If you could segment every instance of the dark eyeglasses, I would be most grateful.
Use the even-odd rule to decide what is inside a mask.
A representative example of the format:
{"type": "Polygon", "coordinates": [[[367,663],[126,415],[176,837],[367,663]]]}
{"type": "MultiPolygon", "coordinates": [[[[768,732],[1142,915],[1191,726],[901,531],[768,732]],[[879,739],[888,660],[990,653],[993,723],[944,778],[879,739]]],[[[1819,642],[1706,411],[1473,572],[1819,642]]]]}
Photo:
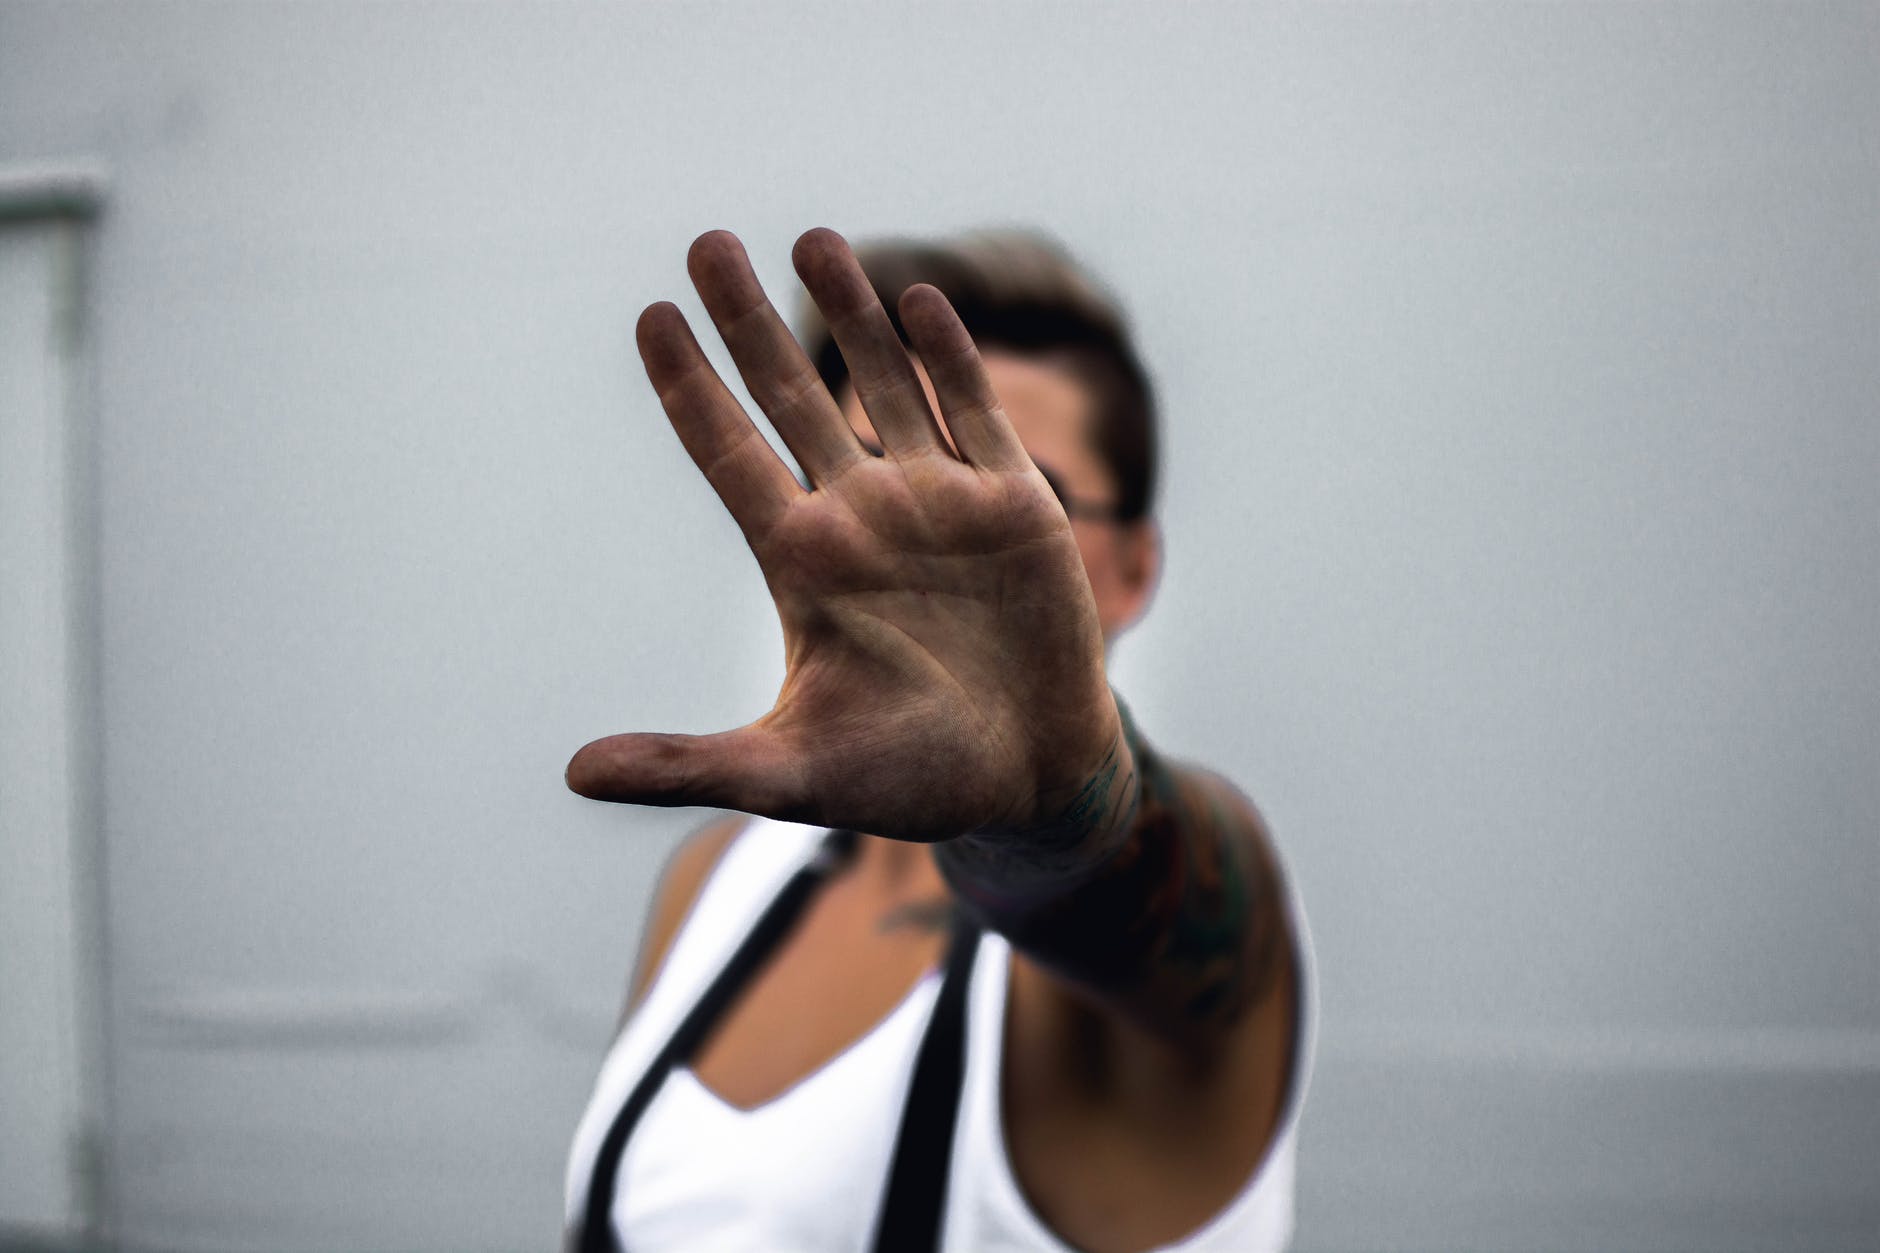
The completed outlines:
{"type": "MultiPolygon", "coordinates": [[[[1058,475],[1047,466],[1034,458],[1033,463],[1071,519],[1115,524],[1126,521],[1117,505],[1112,502],[1093,501],[1071,495],[1063,485],[1058,475]]],[[[867,440],[861,440],[863,447],[876,458],[886,456],[883,448],[867,440]]]]}

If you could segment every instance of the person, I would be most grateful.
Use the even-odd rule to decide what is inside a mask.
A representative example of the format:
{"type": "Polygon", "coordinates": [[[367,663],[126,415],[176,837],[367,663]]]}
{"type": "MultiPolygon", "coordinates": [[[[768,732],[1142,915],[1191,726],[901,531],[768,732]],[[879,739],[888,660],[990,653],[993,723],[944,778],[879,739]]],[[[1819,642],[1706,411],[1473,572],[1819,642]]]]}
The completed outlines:
{"type": "Polygon", "coordinates": [[[594,800],[735,810],[681,846],[665,872],[647,928],[625,1025],[608,1056],[570,1154],[567,1205],[572,1249],[1235,1250],[1281,1248],[1292,1236],[1294,1141],[1310,1055],[1311,977],[1303,921],[1259,811],[1220,776],[1164,758],[1139,734],[1105,677],[1108,645],[1147,608],[1159,572],[1160,540],[1152,515],[1155,443],[1150,386],[1113,303],[1051,242],[1016,234],[853,252],[835,232],[811,230],[792,253],[815,312],[801,349],[728,232],[702,235],[688,255],[690,278],[747,387],[802,471],[794,475],[715,374],[676,307],[655,303],[639,319],[636,346],[678,437],[741,530],[777,603],[786,673],[772,710],[746,727],[711,735],[623,734],[588,743],[568,764],[568,786],[594,800]]]}

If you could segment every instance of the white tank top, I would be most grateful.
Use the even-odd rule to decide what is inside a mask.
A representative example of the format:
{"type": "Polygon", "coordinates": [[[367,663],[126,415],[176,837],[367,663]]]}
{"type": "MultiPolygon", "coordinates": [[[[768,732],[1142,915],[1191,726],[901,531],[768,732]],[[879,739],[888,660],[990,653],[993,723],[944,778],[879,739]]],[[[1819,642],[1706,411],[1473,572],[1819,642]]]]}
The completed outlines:
{"type": "MultiPolygon", "coordinates": [[[[623,1247],[633,1253],[750,1253],[867,1253],[919,1041],[939,991],[940,972],[935,970],[865,1036],[777,1098],[751,1111],[738,1110],[709,1091],[687,1067],[674,1068],[634,1130],[621,1163],[612,1220],[623,1247]]],[[[608,1054],[571,1148],[566,1191],[568,1222],[578,1222],[601,1141],[615,1115],[675,1029],[781,887],[820,847],[822,830],[755,818],[724,852],[682,927],[649,991],[608,1054]]],[[[944,1253],[1073,1253],[1024,1201],[1005,1152],[999,1095],[1010,949],[1003,937],[987,932],[979,944],[969,988],[965,1071],[944,1218],[944,1253]]],[[[1162,1247],[1170,1253],[1258,1253],[1285,1248],[1292,1235],[1297,1122],[1310,1073],[1317,1009],[1309,940],[1296,894],[1289,890],[1290,920],[1299,966],[1300,1013],[1285,1103],[1273,1144],[1239,1194],[1188,1239],[1162,1247]]]]}

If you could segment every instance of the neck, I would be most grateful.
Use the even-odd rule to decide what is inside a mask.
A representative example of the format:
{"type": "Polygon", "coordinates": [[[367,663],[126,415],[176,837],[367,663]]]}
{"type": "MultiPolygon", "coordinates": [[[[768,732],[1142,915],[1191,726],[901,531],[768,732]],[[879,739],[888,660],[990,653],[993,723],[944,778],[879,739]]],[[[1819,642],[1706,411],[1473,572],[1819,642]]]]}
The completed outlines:
{"type": "Polygon", "coordinates": [[[946,895],[948,891],[932,856],[932,846],[862,834],[859,839],[852,871],[858,879],[884,894],[899,898],[946,895]]]}

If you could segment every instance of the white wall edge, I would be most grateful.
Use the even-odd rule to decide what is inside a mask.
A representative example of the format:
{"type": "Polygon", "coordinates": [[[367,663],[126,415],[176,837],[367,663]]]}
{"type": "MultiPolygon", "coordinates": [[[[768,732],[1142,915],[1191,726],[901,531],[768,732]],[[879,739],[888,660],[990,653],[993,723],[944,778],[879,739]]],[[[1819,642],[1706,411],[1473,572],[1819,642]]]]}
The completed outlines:
{"type": "Polygon", "coordinates": [[[5,843],[9,873],[21,876],[8,894],[9,934],[31,958],[9,965],[5,991],[32,1004],[10,1027],[9,1048],[24,1048],[32,1058],[29,1087],[9,1094],[31,1093],[32,1138],[20,1127],[21,1144],[11,1173],[5,1217],[77,1234],[100,1227],[106,1208],[100,1162],[109,1104],[100,830],[93,800],[82,780],[94,777],[97,748],[89,451],[89,362],[82,332],[85,236],[105,190],[102,170],[94,162],[0,166],[0,234],[7,259],[5,350],[4,424],[0,424],[0,515],[9,610],[5,623],[9,696],[17,705],[0,724],[0,781],[6,794],[5,843]]]}
{"type": "Polygon", "coordinates": [[[109,188],[109,173],[101,161],[80,158],[56,161],[0,163],[0,220],[40,217],[90,217],[102,210],[109,188]]]}

